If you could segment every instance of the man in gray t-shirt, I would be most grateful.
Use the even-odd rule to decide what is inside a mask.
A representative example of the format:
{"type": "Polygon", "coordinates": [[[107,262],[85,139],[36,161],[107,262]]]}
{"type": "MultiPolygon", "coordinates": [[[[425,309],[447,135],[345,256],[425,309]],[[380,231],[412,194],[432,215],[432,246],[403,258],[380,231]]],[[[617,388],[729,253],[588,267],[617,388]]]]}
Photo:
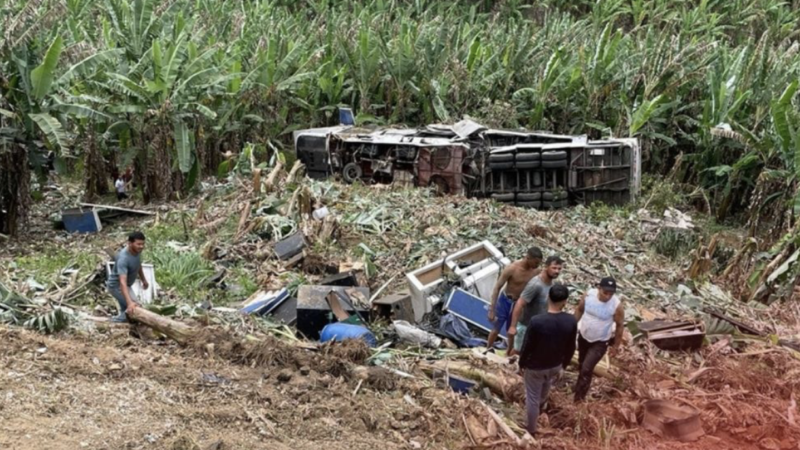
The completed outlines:
{"type": "Polygon", "coordinates": [[[520,323],[527,324],[535,316],[543,313],[547,311],[547,306],[549,291],[552,285],[552,279],[548,282],[544,280],[541,275],[533,278],[528,283],[520,296],[520,298],[527,303],[524,307],[520,319],[520,323]]]}
{"type": "Polygon", "coordinates": [[[511,320],[511,325],[507,331],[509,343],[509,356],[520,352],[527,326],[530,321],[534,316],[547,312],[549,292],[554,280],[558,277],[563,266],[563,260],[557,256],[549,256],[545,262],[544,268],[539,275],[532,278],[523,290],[514,307],[511,320]]]}
{"type": "Polygon", "coordinates": [[[137,278],[141,278],[142,286],[145,290],[149,289],[149,285],[143,272],[141,264],[141,255],[145,245],[145,238],[142,232],[134,232],[128,238],[128,244],[116,254],[114,267],[108,279],[107,286],[109,293],[117,300],[121,313],[112,320],[116,322],[127,322],[127,312],[132,310],[138,305],[131,289],[137,278]]]}

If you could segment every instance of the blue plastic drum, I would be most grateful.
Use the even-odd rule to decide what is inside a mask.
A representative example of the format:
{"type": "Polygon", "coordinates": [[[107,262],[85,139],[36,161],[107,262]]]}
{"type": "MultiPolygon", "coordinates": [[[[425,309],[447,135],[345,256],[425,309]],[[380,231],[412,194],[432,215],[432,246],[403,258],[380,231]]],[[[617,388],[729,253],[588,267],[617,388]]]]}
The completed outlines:
{"type": "Polygon", "coordinates": [[[339,342],[350,339],[362,339],[372,348],[377,347],[377,340],[373,333],[366,328],[362,326],[343,323],[332,323],[325,326],[322,330],[320,336],[320,341],[323,342],[334,341],[339,342]]]}

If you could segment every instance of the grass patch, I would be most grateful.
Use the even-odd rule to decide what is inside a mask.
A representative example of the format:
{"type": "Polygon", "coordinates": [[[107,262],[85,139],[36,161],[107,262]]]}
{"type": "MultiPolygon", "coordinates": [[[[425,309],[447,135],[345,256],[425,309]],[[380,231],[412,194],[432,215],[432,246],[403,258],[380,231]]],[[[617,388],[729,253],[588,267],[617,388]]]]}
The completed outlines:
{"type": "Polygon", "coordinates": [[[230,279],[232,279],[234,283],[242,287],[242,293],[243,299],[248,297],[257,291],[259,287],[255,280],[254,276],[250,272],[243,268],[236,268],[234,271],[234,276],[230,279]]]}
{"type": "Polygon", "coordinates": [[[192,238],[192,228],[190,223],[187,218],[187,229],[185,230],[179,216],[175,217],[170,217],[170,220],[163,221],[156,226],[151,227],[144,231],[149,246],[162,245],[169,241],[176,241],[186,243],[186,231],[188,231],[190,241],[192,238]]]}
{"type": "Polygon", "coordinates": [[[30,276],[40,283],[45,285],[49,285],[57,280],[61,272],[66,269],[77,269],[82,276],[95,270],[102,261],[102,257],[98,254],[83,252],[72,254],[62,249],[54,249],[52,252],[20,257],[15,258],[14,262],[19,272],[26,278],[30,276]]]}

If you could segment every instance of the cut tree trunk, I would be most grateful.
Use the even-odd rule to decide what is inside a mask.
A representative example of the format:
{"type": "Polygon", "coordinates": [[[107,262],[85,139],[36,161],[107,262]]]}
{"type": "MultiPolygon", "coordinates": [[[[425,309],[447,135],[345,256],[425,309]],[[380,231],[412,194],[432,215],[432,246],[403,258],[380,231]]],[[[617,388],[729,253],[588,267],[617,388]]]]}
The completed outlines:
{"type": "Polygon", "coordinates": [[[718,234],[713,235],[708,245],[701,241],[694,254],[694,258],[689,270],[689,278],[696,281],[699,277],[704,276],[709,273],[712,267],[714,253],[715,253],[719,237],[719,232],[718,234]]]}
{"type": "MultiPolygon", "coordinates": [[[[593,374],[600,377],[605,378],[612,381],[616,381],[616,370],[614,366],[609,363],[604,358],[594,367],[593,374]]],[[[570,363],[575,366],[579,369],[578,364],[579,360],[579,356],[576,351],[570,363]]]]}
{"type": "Polygon", "coordinates": [[[269,175],[265,183],[265,192],[270,192],[274,190],[276,186],[278,178],[280,174],[283,170],[283,163],[278,160],[275,166],[269,175]]]}
{"type": "MultiPolygon", "coordinates": [[[[142,307],[137,307],[127,313],[128,318],[138,323],[146,326],[174,340],[181,345],[185,345],[200,331],[196,328],[154,313],[142,307]]],[[[393,391],[396,386],[396,378],[391,370],[380,367],[366,367],[346,361],[347,370],[350,376],[361,380],[376,390],[393,391]]],[[[298,341],[285,343],[292,345],[298,349],[315,351],[319,348],[315,344],[298,341]]],[[[259,339],[248,336],[247,340],[259,341],[259,339]]]]}
{"type": "Polygon", "coordinates": [[[86,201],[91,202],[99,196],[108,193],[108,178],[106,170],[106,163],[97,145],[94,129],[90,129],[88,138],[86,140],[86,145],[87,151],[85,159],[85,183],[86,193],[84,197],[86,201]]]}
{"type": "Polygon", "coordinates": [[[302,176],[302,172],[305,166],[303,164],[300,160],[297,160],[293,166],[286,180],[287,183],[295,182],[298,176],[302,176]]]}
{"type": "Polygon", "coordinates": [[[15,236],[26,222],[31,202],[30,185],[31,174],[29,164],[28,153],[26,149],[16,145],[5,148],[0,147],[0,234],[15,236]]]}
{"type": "Polygon", "coordinates": [[[524,388],[521,376],[509,373],[504,373],[500,370],[493,372],[477,368],[465,361],[440,360],[430,363],[423,363],[419,366],[426,374],[431,375],[436,371],[447,373],[452,373],[462,377],[482,383],[486,386],[495,394],[508,401],[516,402],[524,400],[524,388]]]}
{"type": "MultiPolygon", "coordinates": [[[[521,376],[504,371],[499,369],[491,371],[478,368],[467,362],[463,361],[441,360],[430,363],[423,363],[419,366],[426,374],[431,375],[435,371],[450,373],[482,383],[489,388],[492,392],[508,401],[524,401],[524,388],[521,376]]],[[[608,365],[606,361],[602,361],[594,368],[594,375],[614,381],[616,378],[614,366],[608,365]]],[[[572,364],[577,366],[578,358],[577,352],[573,357],[572,364]]]]}
{"type": "Polygon", "coordinates": [[[128,318],[141,323],[163,334],[181,344],[184,344],[197,333],[196,329],[181,322],[173,320],[150,311],[142,307],[137,307],[127,313],[128,318]]]}

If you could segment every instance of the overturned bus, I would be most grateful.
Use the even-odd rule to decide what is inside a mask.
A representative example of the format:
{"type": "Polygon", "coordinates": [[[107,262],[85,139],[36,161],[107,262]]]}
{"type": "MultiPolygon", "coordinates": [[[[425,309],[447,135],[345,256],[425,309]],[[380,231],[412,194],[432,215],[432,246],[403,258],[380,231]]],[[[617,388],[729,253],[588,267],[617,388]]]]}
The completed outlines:
{"type": "Polygon", "coordinates": [[[572,204],[600,202],[619,205],[634,201],[641,186],[640,151],[637,139],[588,140],[585,135],[571,136],[525,131],[489,129],[473,121],[465,120],[453,125],[432,125],[417,129],[365,129],[347,125],[294,131],[293,137],[296,155],[305,165],[309,176],[313,178],[337,177],[349,183],[359,180],[368,184],[389,183],[435,187],[440,193],[492,198],[498,201],[531,208],[558,209],[572,204]]]}

